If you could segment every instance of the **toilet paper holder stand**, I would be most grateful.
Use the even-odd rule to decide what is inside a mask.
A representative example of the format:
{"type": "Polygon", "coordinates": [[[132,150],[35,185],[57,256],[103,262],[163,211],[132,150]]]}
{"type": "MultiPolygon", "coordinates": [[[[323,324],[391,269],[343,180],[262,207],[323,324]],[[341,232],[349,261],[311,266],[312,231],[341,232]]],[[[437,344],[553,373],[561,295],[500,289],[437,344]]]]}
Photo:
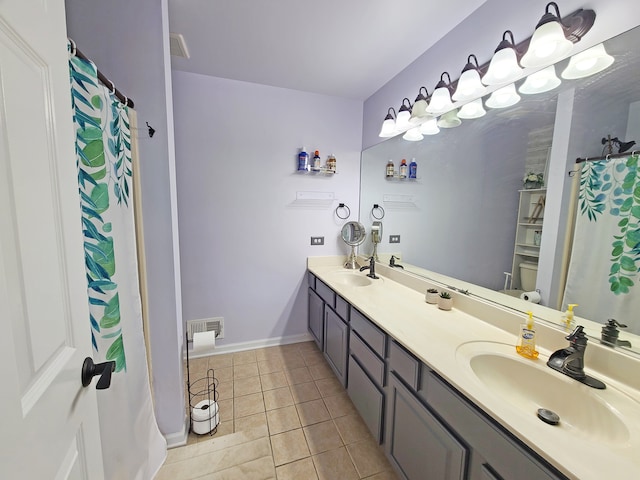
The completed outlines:
{"type": "Polygon", "coordinates": [[[210,429],[208,433],[213,436],[216,432],[219,421],[219,410],[217,409],[218,395],[217,387],[219,382],[215,377],[213,369],[208,369],[205,377],[199,378],[191,382],[190,374],[189,351],[189,344],[193,341],[188,339],[188,333],[185,333],[186,347],[187,386],[189,401],[189,425],[190,431],[193,431],[193,410],[200,401],[207,400],[207,405],[212,405],[212,401],[216,406],[216,410],[207,415],[210,429]]]}

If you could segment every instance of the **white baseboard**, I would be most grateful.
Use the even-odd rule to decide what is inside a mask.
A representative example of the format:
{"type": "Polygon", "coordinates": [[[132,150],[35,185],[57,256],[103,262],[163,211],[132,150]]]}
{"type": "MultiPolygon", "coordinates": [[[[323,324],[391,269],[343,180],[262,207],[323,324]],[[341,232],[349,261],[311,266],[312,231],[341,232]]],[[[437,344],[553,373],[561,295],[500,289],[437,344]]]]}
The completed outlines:
{"type": "Polygon", "coordinates": [[[232,353],[260,348],[276,346],[309,341],[314,340],[310,333],[305,333],[303,334],[272,338],[240,343],[230,344],[219,346],[216,345],[214,349],[211,353],[207,353],[195,354],[189,353],[189,358],[194,359],[214,355],[226,353],[232,353]]]}
{"type": "Polygon", "coordinates": [[[189,416],[185,414],[185,420],[181,431],[169,434],[165,434],[164,437],[167,443],[167,448],[169,449],[178,447],[183,446],[187,444],[188,435],[189,431],[189,416]]]}

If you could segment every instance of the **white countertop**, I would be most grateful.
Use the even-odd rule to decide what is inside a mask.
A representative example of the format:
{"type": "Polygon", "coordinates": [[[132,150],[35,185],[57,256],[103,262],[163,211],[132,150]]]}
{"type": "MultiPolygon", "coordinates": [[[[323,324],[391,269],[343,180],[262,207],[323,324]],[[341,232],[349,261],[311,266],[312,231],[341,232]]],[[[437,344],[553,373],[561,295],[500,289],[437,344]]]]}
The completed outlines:
{"type": "MultiPolygon", "coordinates": [[[[629,478],[640,474],[640,402],[640,393],[633,382],[625,382],[625,378],[638,380],[640,369],[640,361],[595,344],[589,344],[585,358],[585,372],[607,383],[608,388],[597,393],[604,399],[623,392],[625,400],[624,423],[630,432],[629,439],[604,442],[595,437],[571,430],[570,426],[550,426],[540,421],[535,414],[527,415],[494,393],[465,370],[456,354],[458,347],[465,343],[482,341],[504,343],[515,347],[519,325],[525,321],[524,316],[476,298],[453,292],[454,306],[451,311],[440,311],[436,305],[425,303],[424,293],[428,287],[442,288],[412,275],[377,264],[376,273],[382,278],[365,287],[347,285],[336,280],[336,274],[344,271],[342,257],[308,257],[308,269],[392,337],[544,458],[569,477],[577,479],[629,478]]],[[[562,331],[545,325],[536,325],[540,359],[531,361],[545,364],[551,351],[568,346],[562,331]]],[[[591,389],[576,381],[552,371],[574,383],[576,389],[591,389]]],[[[514,388],[526,379],[514,379],[514,388]]]]}

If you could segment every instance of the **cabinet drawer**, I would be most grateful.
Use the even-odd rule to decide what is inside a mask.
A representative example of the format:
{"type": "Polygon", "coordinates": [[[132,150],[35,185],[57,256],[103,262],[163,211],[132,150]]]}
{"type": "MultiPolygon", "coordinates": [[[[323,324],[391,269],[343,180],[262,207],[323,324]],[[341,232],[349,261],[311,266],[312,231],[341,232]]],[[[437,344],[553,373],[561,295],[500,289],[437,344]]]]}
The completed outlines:
{"type": "Polygon", "coordinates": [[[319,279],[316,279],[316,286],[315,290],[318,295],[322,298],[325,303],[329,305],[333,308],[335,308],[335,292],[328,286],[319,279]]]}
{"type": "Polygon", "coordinates": [[[350,351],[352,356],[357,359],[360,364],[381,388],[384,384],[384,362],[372,352],[360,338],[359,338],[357,334],[350,337],[350,351]]]}
{"type": "Polygon", "coordinates": [[[349,311],[350,307],[349,303],[344,300],[343,298],[336,294],[336,298],[335,311],[344,321],[349,322],[349,311]]]}
{"type": "Polygon", "coordinates": [[[386,334],[367,319],[367,318],[354,308],[351,308],[351,329],[356,332],[374,352],[382,358],[384,359],[386,343],[386,334]]]}
{"type": "Polygon", "coordinates": [[[353,356],[349,356],[349,376],[347,392],[368,428],[378,443],[382,443],[383,429],[384,393],[372,382],[358,363],[354,360],[353,356]]]}
{"type": "Polygon", "coordinates": [[[391,341],[389,351],[389,360],[390,370],[395,372],[397,376],[407,383],[412,389],[417,390],[418,386],[420,370],[420,362],[412,355],[394,341],[391,341]]]}

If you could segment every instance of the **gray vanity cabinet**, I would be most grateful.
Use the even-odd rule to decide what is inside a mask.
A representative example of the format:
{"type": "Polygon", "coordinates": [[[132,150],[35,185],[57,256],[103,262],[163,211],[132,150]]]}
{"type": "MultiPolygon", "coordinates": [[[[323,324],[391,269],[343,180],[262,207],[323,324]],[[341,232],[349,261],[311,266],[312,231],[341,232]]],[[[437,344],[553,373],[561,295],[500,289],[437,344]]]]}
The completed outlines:
{"type": "Polygon", "coordinates": [[[348,324],[350,305],[328,286],[308,272],[309,285],[308,296],[308,328],[319,348],[323,353],[329,364],[342,384],[346,386],[348,362],[347,360],[349,331],[348,324]]]}
{"type": "Polygon", "coordinates": [[[468,450],[417,398],[398,378],[395,374],[390,374],[387,418],[387,436],[385,445],[387,456],[404,479],[415,480],[430,478],[441,480],[461,480],[465,478],[468,450]]]}
{"type": "Polygon", "coordinates": [[[347,388],[347,392],[373,436],[380,444],[384,439],[385,378],[386,370],[385,357],[387,341],[387,335],[374,325],[358,311],[352,307],[351,314],[351,332],[349,344],[349,376],[347,388]]]}
{"type": "Polygon", "coordinates": [[[347,374],[347,359],[349,332],[348,324],[330,307],[325,306],[324,315],[325,315],[324,328],[324,349],[325,357],[343,386],[346,386],[347,374]]]}
{"type": "Polygon", "coordinates": [[[348,394],[375,439],[382,445],[388,458],[403,480],[510,480],[566,480],[565,476],[528,447],[362,314],[338,295],[326,284],[309,272],[308,277],[309,314],[308,319],[309,330],[338,378],[346,386],[348,394]]]}
{"type": "MultiPolygon", "coordinates": [[[[459,435],[471,449],[471,458],[467,479],[472,480],[500,479],[537,480],[551,480],[566,479],[566,477],[531,451],[521,442],[506,431],[471,402],[455,390],[431,370],[423,365],[423,369],[419,394],[447,425],[459,435]]],[[[541,428],[546,427],[541,422],[541,428]]]]}
{"type": "Polygon", "coordinates": [[[430,472],[428,477],[433,479],[498,480],[516,478],[520,480],[556,480],[565,478],[477,408],[473,403],[450,386],[428,367],[397,343],[392,340],[389,350],[389,386],[386,431],[386,453],[396,468],[409,480],[423,480],[425,471],[430,472]],[[410,445],[421,445],[421,448],[405,451],[410,445]]]}
{"type": "Polygon", "coordinates": [[[308,328],[319,348],[322,350],[324,345],[324,301],[315,292],[312,288],[308,288],[308,328]]]}
{"type": "Polygon", "coordinates": [[[401,477],[408,480],[431,478],[441,480],[465,480],[469,455],[469,449],[446,424],[442,423],[415,393],[419,384],[421,363],[393,340],[389,348],[389,374],[388,397],[386,416],[386,429],[385,452],[401,477]]]}

